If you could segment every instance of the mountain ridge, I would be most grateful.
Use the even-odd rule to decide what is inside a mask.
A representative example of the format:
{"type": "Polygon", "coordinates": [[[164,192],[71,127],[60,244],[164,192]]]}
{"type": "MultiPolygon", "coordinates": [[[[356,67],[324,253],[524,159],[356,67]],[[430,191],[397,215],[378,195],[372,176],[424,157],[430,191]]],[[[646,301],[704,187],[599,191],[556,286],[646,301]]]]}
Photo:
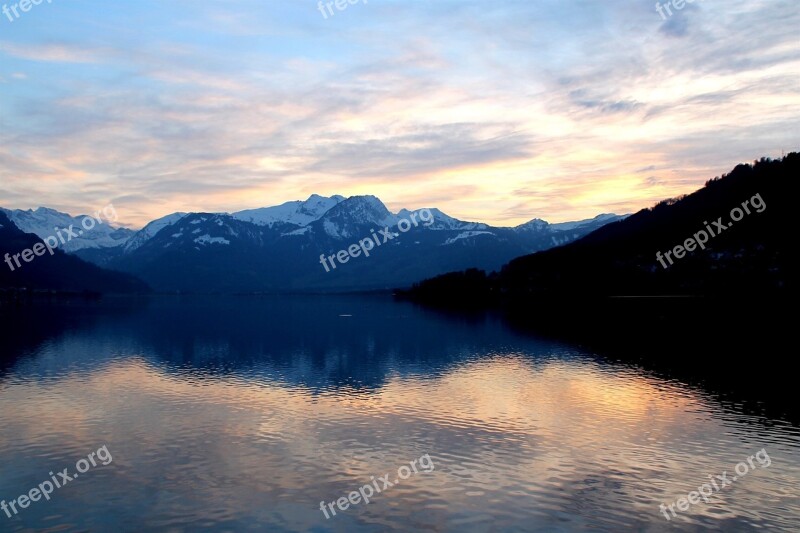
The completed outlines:
{"type": "Polygon", "coordinates": [[[688,195],[662,201],[654,206],[602,227],[569,244],[516,258],[504,265],[499,273],[490,275],[475,269],[441,275],[417,284],[405,295],[428,303],[460,302],[516,302],[524,305],[539,301],[562,301],[617,297],[718,297],[734,294],[781,295],[796,283],[795,272],[792,267],[793,217],[794,180],[800,171],[800,153],[790,153],[780,160],[762,159],[750,165],[738,165],[728,174],[709,180],[704,187],[688,195]],[[667,252],[675,252],[675,259],[666,260],[667,252]],[[752,208],[742,209],[748,202],[754,203],[752,208]]]}
{"type": "MultiPolygon", "coordinates": [[[[395,213],[390,212],[380,199],[372,195],[350,196],[334,195],[330,197],[313,194],[306,200],[289,201],[278,205],[242,210],[228,213],[222,212],[215,214],[225,214],[242,221],[264,226],[273,226],[277,224],[293,224],[302,228],[324,217],[331,209],[348,200],[369,199],[375,209],[389,213],[374,223],[391,225],[415,212],[426,208],[434,214],[435,222],[431,229],[442,229],[482,230],[488,228],[524,230],[529,226],[542,222],[554,229],[566,231],[601,221],[609,222],[629,215],[601,214],[589,219],[559,223],[550,223],[539,218],[514,226],[493,226],[480,222],[468,222],[452,217],[433,207],[411,210],[404,208],[395,213]]],[[[92,235],[88,232],[73,240],[66,250],[72,252],[89,248],[110,248],[122,246],[128,251],[135,249],[162,229],[173,224],[189,213],[185,212],[175,212],[152,220],[138,230],[108,225],[109,233],[118,232],[113,241],[104,240],[88,241],[92,235]]],[[[86,215],[73,215],[41,206],[35,209],[9,209],[0,207],[0,211],[15,215],[19,222],[11,215],[11,220],[22,230],[45,238],[53,233],[52,226],[59,222],[63,228],[67,221],[77,226],[86,215]],[[22,216],[46,213],[52,215],[49,220],[44,219],[38,225],[26,224],[22,216]]]]}
{"type": "MultiPolygon", "coordinates": [[[[615,215],[575,222],[572,227],[564,230],[543,221],[517,227],[494,227],[483,223],[461,221],[433,208],[392,212],[374,195],[348,197],[311,195],[307,200],[290,202],[275,206],[231,213],[174,213],[148,223],[145,227],[110,246],[81,246],[69,251],[92,264],[139,277],[158,291],[209,292],[351,291],[370,290],[387,290],[397,284],[409,285],[424,278],[454,269],[471,267],[498,268],[506,261],[524,254],[569,242],[621,216],[615,215]],[[357,261],[329,270],[320,265],[320,257],[338,254],[366,238],[373,238],[379,232],[386,233],[385,242],[357,261]],[[424,225],[416,217],[422,213],[426,215],[424,225]]],[[[69,216],[52,210],[41,210],[59,221],[69,216]]],[[[35,226],[43,239],[49,235],[47,223],[35,226]]]]}
{"type": "Polygon", "coordinates": [[[35,234],[22,232],[9,218],[6,210],[1,210],[0,215],[0,257],[4,261],[0,266],[0,289],[32,291],[43,290],[65,292],[86,292],[147,293],[150,289],[145,283],[128,274],[109,271],[87,262],[58,248],[52,249],[52,254],[42,249],[44,245],[35,234]],[[40,254],[29,253],[37,250],[38,245],[40,254]],[[27,250],[29,261],[25,260],[27,250]]]}

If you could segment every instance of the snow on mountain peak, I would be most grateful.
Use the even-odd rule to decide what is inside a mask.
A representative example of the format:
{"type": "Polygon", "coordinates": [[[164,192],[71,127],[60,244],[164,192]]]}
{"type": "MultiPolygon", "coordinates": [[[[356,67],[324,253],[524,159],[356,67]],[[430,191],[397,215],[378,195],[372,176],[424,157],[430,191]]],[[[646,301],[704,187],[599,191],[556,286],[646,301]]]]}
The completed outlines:
{"type": "MultiPolygon", "coordinates": [[[[434,221],[430,226],[424,225],[427,229],[438,230],[459,230],[466,231],[483,230],[489,227],[485,224],[472,222],[466,222],[452,217],[444,213],[440,210],[436,208],[424,208],[414,211],[415,212],[426,210],[432,214],[434,221]]],[[[403,209],[396,215],[400,218],[409,218],[412,212],[407,209],[403,209]]]]}
{"type": "Polygon", "coordinates": [[[367,223],[380,225],[387,224],[391,224],[395,222],[394,217],[385,206],[380,199],[372,195],[365,195],[361,196],[353,196],[340,203],[337,207],[336,213],[338,216],[349,215],[351,222],[358,223],[367,223]]]}
{"type": "Polygon", "coordinates": [[[515,230],[519,231],[523,231],[540,232],[545,230],[551,226],[547,221],[537,218],[531,220],[514,228],[515,230]]]}
{"type": "Polygon", "coordinates": [[[595,224],[605,222],[609,222],[617,220],[621,220],[627,217],[627,215],[605,214],[596,215],[596,217],[579,221],[552,224],[553,229],[564,231],[570,231],[591,224],[595,224]]]}
{"type": "Polygon", "coordinates": [[[126,244],[124,249],[126,253],[131,252],[142,246],[146,242],[153,237],[164,228],[174,224],[187,215],[182,212],[177,212],[155,220],[151,222],[130,238],[126,244]]]}
{"type": "Polygon", "coordinates": [[[10,220],[23,232],[35,234],[42,239],[56,235],[58,230],[69,229],[73,225],[73,231],[78,233],[78,237],[72,237],[60,247],[65,251],[70,252],[90,248],[108,248],[122,245],[134,232],[125,228],[121,228],[111,225],[109,220],[102,216],[91,226],[91,230],[85,230],[81,223],[89,216],[85,215],[72,216],[50,208],[40,207],[35,210],[9,210],[5,211],[10,220]]]}
{"type": "Polygon", "coordinates": [[[329,211],[321,218],[323,230],[332,237],[337,238],[353,237],[357,235],[359,227],[364,225],[383,226],[391,226],[397,223],[398,218],[390,212],[378,198],[372,195],[352,196],[342,201],[329,211]]]}
{"type": "Polygon", "coordinates": [[[337,195],[327,197],[313,194],[305,201],[291,201],[277,206],[253,209],[232,213],[231,216],[236,219],[262,226],[272,226],[277,223],[283,223],[294,224],[302,227],[307,225],[323,216],[329,210],[344,201],[344,197],[337,195]]]}

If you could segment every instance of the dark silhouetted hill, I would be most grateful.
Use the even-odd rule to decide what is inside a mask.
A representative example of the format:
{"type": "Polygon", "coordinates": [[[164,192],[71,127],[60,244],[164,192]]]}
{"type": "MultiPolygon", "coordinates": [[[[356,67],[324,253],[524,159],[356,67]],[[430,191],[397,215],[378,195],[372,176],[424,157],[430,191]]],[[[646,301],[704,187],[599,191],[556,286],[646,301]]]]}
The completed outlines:
{"type": "Polygon", "coordinates": [[[621,221],[609,224],[570,244],[515,259],[492,275],[476,271],[444,275],[421,282],[405,295],[427,303],[481,306],[488,302],[520,303],[547,300],[625,296],[694,296],[709,297],[739,295],[743,297],[781,295],[795,285],[795,270],[792,260],[797,239],[793,217],[796,181],[800,173],[800,153],[791,153],[781,160],[763,159],[751,165],[739,165],[730,174],[708,181],[703,188],[687,196],[663,201],[652,208],[643,210],[621,221]],[[697,246],[681,258],[676,258],[674,248],[709,227],[717,235],[709,238],[703,249],[697,246]],[[665,258],[666,269],[657,258],[657,251],[663,256],[670,250],[673,265],[665,258]],[[731,213],[734,208],[742,209],[740,221],[732,222],[731,213]],[[721,231],[714,221],[729,227],[721,231]],[[742,206],[746,201],[750,214],[742,206]]]}
{"type": "Polygon", "coordinates": [[[40,291],[115,293],[147,293],[149,289],[145,283],[130,275],[107,270],[85,262],[77,257],[66,254],[58,249],[52,256],[47,252],[27,263],[20,259],[21,267],[17,267],[12,259],[13,272],[4,260],[7,253],[12,256],[41,243],[41,239],[33,234],[22,232],[9,220],[5,213],[0,211],[0,289],[40,291]]]}

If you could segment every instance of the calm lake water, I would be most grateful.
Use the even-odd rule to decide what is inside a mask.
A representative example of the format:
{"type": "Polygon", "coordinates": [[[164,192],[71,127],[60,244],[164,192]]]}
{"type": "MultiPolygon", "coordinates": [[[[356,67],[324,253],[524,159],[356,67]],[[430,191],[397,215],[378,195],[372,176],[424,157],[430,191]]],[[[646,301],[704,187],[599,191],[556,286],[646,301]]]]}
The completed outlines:
{"type": "Polygon", "coordinates": [[[0,368],[0,497],[8,503],[65,469],[76,474],[76,462],[105,445],[112,460],[87,469],[84,473],[10,517],[0,510],[0,531],[345,531],[705,531],[800,530],[800,433],[795,425],[750,414],[699,389],[627,365],[610,363],[576,346],[516,333],[497,318],[454,318],[383,297],[124,299],[0,310],[2,329],[0,368]],[[751,458],[752,468],[725,487],[667,521],[658,506],[673,504],[716,476],[736,477],[735,466],[763,449],[770,463],[751,458]],[[399,483],[343,511],[334,502],[386,474],[399,483]],[[398,468],[428,454],[433,466],[398,480],[398,468]],[[337,514],[326,520],[319,502],[333,502],[337,514]]]}

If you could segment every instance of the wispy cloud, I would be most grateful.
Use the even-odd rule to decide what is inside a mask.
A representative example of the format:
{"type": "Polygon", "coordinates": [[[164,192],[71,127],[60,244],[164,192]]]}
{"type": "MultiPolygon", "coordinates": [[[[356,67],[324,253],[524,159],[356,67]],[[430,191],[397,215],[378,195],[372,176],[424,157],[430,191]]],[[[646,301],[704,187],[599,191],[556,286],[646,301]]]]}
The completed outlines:
{"type": "Polygon", "coordinates": [[[99,63],[107,59],[108,50],[96,49],[73,44],[16,44],[12,42],[0,42],[0,52],[9,57],[31,61],[57,63],[99,63]]]}
{"type": "Polygon", "coordinates": [[[250,0],[158,3],[146,0],[100,11],[60,2],[5,27],[0,45],[0,203],[10,207],[67,206],[76,212],[116,199],[126,207],[122,221],[140,225],[170,211],[244,209],[319,194],[377,194],[393,208],[435,206],[461,218],[513,225],[535,217],[560,221],[649,206],[660,198],[688,192],[740,161],[800,148],[800,46],[796,37],[800,13],[789,0],[736,0],[705,2],[663,21],[649,3],[603,2],[442,0],[435,2],[381,0],[324,20],[313,2],[266,3],[250,0]]]}

